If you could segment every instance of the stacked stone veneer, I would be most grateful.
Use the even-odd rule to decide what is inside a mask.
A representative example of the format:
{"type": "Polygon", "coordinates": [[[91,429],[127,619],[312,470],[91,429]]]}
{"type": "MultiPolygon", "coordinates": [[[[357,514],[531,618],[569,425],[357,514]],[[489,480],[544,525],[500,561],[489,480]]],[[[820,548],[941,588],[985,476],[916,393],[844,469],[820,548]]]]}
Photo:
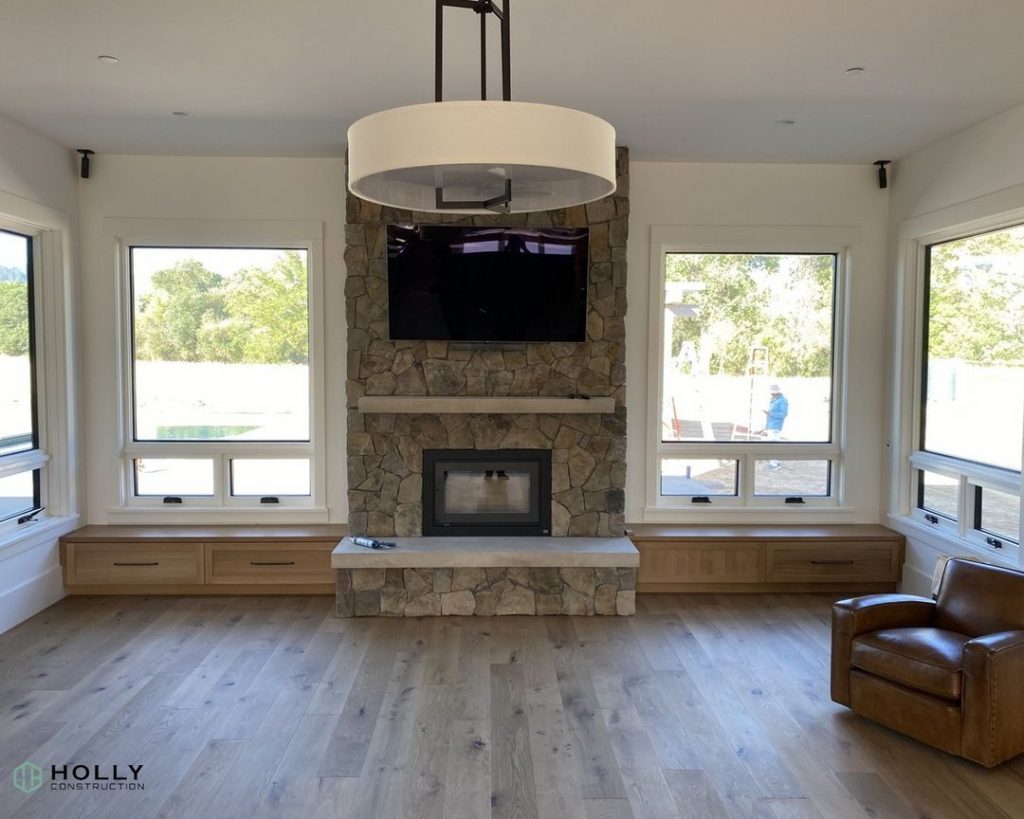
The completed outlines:
{"type": "Polygon", "coordinates": [[[394,210],[348,196],[346,238],[346,313],[348,328],[347,416],[349,531],[387,537],[422,534],[422,449],[494,449],[543,448],[552,450],[552,535],[621,537],[624,531],[625,442],[625,378],[626,246],[629,206],[627,149],[617,151],[618,190],[613,196],[576,208],[516,215],[472,217],[394,210]],[[390,223],[589,227],[589,302],[585,343],[528,343],[513,351],[461,349],[446,342],[388,341],[386,230],[390,223]],[[363,395],[430,396],[564,396],[579,394],[614,397],[615,413],[551,415],[491,414],[362,414],[356,404],[363,395]]]}
{"type": "Polygon", "coordinates": [[[365,568],[337,570],[337,616],[516,615],[631,615],[635,613],[635,568],[365,568]]]}

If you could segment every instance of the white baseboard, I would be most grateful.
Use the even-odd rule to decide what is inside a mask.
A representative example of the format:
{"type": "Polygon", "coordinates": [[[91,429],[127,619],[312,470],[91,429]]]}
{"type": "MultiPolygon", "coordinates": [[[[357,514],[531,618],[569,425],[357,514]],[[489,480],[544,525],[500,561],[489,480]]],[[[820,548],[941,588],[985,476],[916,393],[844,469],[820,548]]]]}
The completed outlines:
{"type": "Polygon", "coordinates": [[[36,614],[61,599],[65,596],[61,568],[56,566],[35,577],[31,578],[0,594],[0,633],[4,632],[36,614]]]}

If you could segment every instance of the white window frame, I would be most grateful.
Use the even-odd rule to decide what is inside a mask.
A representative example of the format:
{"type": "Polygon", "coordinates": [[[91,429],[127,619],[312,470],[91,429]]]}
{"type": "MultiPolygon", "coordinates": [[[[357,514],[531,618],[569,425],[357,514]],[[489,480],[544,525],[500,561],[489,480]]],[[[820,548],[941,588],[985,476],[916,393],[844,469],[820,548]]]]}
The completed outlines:
{"type": "Polygon", "coordinates": [[[115,238],[117,279],[119,426],[120,461],[118,506],[108,510],[112,522],[125,521],[168,523],[213,520],[223,523],[266,522],[326,522],[325,361],[323,223],[314,221],[110,219],[110,227],[115,238]],[[309,375],[310,440],[306,442],[248,442],[214,441],[204,442],[134,441],[134,354],[131,249],[140,247],[191,248],[282,248],[306,250],[309,315],[309,375]],[[276,495],[278,503],[262,504],[259,497],[231,495],[230,460],[249,458],[307,458],[310,462],[310,494],[306,496],[276,495]],[[164,504],[162,496],[136,496],[134,490],[134,460],[140,458],[193,458],[213,461],[214,492],[212,496],[181,495],[181,504],[164,504]]]}
{"type": "Polygon", "coordinates": [[[897,310],[898,325],[895,335],[899,343],[894,375],[892,492],[890,522],[935,539],[944,546],[1013,565],[1024,565],[1024,554],[1019,545],[1022,532],[1017,533],[1018,544],[1004,540],[998,549],[987,543],[988,534],[974,527],[974,487],[994,489],[1021,495],[1021,473],[920,449],[924,369],[928,246],[1024,224],[1024,186],[1013,189],[911,220],[901,225],[898,233],[897,310]],[[957,517],[955,521],[918,507],[918,469],[940,474],[959,482],[957,517]],[[1016,207],[1007,207],[1014,199],[1016,207]],[[990,215],[977,215],[988,210],[990,215]]]}
{"type": "Polygon", "coordinates": [[[664,520],[668,514],[678,519],[685,511],[710,522],[724,514],[723,520],[745,515],[800,517],[834,513],[844,507],[844,471],[848,306],[848,288],[854,247],[859,238],[859,229],[848,227],[724,226],[658,226],[652,228],[649,347],[646,499],[644,520],[664,520]],[[768,442],[662,442],[661,437],[661,413],[664,369],[664,312],[666,255],[672,253],[741,254],[829,254],[837,257],[833,299],[833,348],[831,441],[827,443],[768,442]],[[673,497],[660,495],[660,460],[672,456],[693,459],[739,460],[737,496],[711,497],[711,503],[694,503],[689,496],[673,497]],[[763,459],[784,460],[830,460],[830,495],[818,497],[803,496],[803,504],[786,503],[786,496],[754,496],[754,461],[763,459]]]}
{"type": "Polygon", "coordinates": [[[70,240],[70,221],[63,212],[0,191],[0,228],[30,237],[32,241],[32,266],[35,391],[37,447],[33,449],[0,458],[0,478],[39,469],[40,473],[39,504],[44,510],[28,521],[19,524],[17,517],[0,523],[0,551],[9,556],[33,545],[39,537],[58,535],[78,525],[75,448],[74,375],[72,348],[74,321],[71,297],[70,240]]]}

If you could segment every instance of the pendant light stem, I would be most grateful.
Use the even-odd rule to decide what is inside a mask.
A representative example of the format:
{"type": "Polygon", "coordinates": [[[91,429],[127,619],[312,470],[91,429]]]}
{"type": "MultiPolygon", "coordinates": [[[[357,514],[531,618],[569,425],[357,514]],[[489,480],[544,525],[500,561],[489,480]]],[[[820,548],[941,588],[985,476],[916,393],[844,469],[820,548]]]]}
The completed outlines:
{"type": "Polygon", "coordinates": [[[480,61],[481,85],[480,100],[487,100],[487,71],[486,48],[486,13],[480,13],[480,61]]]}
{"type": "Polygon", "coordinates": [[[486,15],[493,14],[500,22],[501,48],[502,100],[511,102],[510,50],[509,0],[505,0],[501,8],[492,0],[436,0],[435,13],[435,102],[443,102],[443,15],[445,7],[468,9],[480,15],[480,44],[481,100],[487,100],[486,35],[486,15]]]}
{"type": "MultiPolygon", "coordinates": [[[[445,7],[463,8],[474,11],[480,18],[480,79],[481,83],[480,100],[487,101],[487,39],[486,22],[488,14],[494,14],[500,22],[502,71],[502,95],[505,102],[511,101],[510,62],[510,33],[508,7],[509,0],[504,0],[501,10],[493,0],[436,0],[435,17],[435,102],[443,102],[443,14],[445,7]]],[[[512,182],[506,175],[503,192],[490,199],[478,201],[453,201],[445,199],[443,187],[435,187],[435,206],[438,211],[447,210],[481,209],[508,214],[512,197],[512,182]]]]}
{"type": "MultiPolygon", "coordinates": [[[[501,22],[502,70],[503,96],[504,101],[511,101],[510,56],[510,32],[509,9],[509,0],[504,0],[503,11],[498,15],[501,22]]],[[[498,14],[497,9],[494,13],[498,14]]]]}

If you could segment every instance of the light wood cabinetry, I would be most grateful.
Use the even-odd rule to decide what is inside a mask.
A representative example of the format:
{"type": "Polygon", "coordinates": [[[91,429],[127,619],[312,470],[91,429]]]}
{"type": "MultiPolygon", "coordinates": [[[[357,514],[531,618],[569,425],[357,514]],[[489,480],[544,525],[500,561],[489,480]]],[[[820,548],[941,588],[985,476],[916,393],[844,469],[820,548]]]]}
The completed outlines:
{"type": "Polygon", "coordinates": [[[134,527],[124,526],[87,526],[61,538],[61,556],[65,584],[70,594],[334,594],[334,574],[330,564],[331,552],[346,533],[344,526],[225,526],[209,527],[187,526],[134,527]]]}
{"type": "Polygon", "coordinates": [[[762,582],[764,578],[764,551],[759,544],[746,542],[730,543],[696,541],[688,543],[684,550],[672,542],[643,542],[643,549],[637,544],[641,557],[638,579],[638,583],[751,583],[762,582]]]}
{"type": "Polygon", "coordinates": [[[637,525],[628,531],[641,556],[636,590],[643,592],[739,592],[794,591],[876,592],[896,590],[901,576],[904,542],[902,535],[877,525],[795,526],[671,526],[637,525]]]}
{"type": "Polygon", "coordinates": [[[115,583],[172,584],[198,584],[203,582],[203,544],[185,543],[144,542],[140,543],[92,543],[86,548],[70,547],[65,565],[66,574],[77,585],[91,585],[115,583]]]}
{"type": "Polygon", "coordinates": [[[210,584],[268,584],[283,583],[316,584],[333,584],[333,570],[330,565],[331,551],[337,543],[331,542],[331,549],[326,549],[319,543],[264,542],[260,543],[206,543],[206,582],[210,584]]]}
{"type": "Polygon", "coordinates": [[[787,542],[783,543],[767,543],[767,581],[772,582],[897,582],[899,578],[899,550],[895,542],[869,542],[852,544],[829,542],[820,544],[787,542]]]}

